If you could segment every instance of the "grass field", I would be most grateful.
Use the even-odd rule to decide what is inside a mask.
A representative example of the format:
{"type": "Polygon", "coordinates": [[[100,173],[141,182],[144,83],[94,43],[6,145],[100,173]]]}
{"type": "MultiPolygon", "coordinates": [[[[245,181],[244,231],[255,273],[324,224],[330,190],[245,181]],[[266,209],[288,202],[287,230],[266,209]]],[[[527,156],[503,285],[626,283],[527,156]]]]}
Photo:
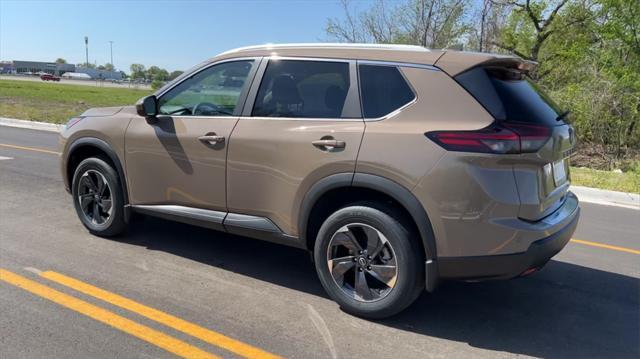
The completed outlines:
{"type": "Polygon", "coordinates": [[[618,191],[634,193],[640,193],[640,166],[633,171],[622,173],[617,173],[586,168],[581,168],[571,167],[571,183],[574,185],[604,189],[618,191]]]}
{"type": "Polygon", "coordinates": [[[9,80],[0,80],[0,117],[4,117],[28,120],[34,120],[55,123],[65,123],[69,118],[79,114],[92,107],[99,107],[125,105],[132,105],[140,98],[150,93],[150,91],[133,89],[60,84],[9,80]]]}

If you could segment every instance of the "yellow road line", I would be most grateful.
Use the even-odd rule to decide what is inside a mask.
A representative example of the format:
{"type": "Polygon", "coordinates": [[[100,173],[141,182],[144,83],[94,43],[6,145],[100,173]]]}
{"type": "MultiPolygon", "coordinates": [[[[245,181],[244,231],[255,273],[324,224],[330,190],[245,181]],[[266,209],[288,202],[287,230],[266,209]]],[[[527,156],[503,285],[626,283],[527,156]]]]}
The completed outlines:
{"type": "Polygon", "coordinates": [[[626,252],[628,253],[640,255],[640,250],[638,250],[622,247],[605,244],[596,242],[593,242],[575,239],[571,239],[571,242],[577,243],[590,246],[603,248],[617,251],[626,252]]]}
{"type": "Polygon", "coordinates": [[[182,341],[104,309],[31,280],[6,270],[0,268],[0,280],[20,288],[87,316],[98,321],[113,327],[138,338],[184,358],[218,358],[218,357],[182,341]]]}
{"type": "Polygon", "coordinates": [[[44,149],[38,148],[29,147],[14,145],[0,143],[0,147],[3,147],[17,149],[31,151],[44,153],[56,155],[60,155],[60,153],[58,152],[44,149]]]}
{"type": "Polygon", "coordinates": [[[225,349],[238,355],[248,358],[274,359],[279,357],[273,354],[231,338],[219,333],[161,311],[147,306],[135,301],[119,295],[99,288],[92,285],[56,272],[50,271],[40,273],[40,276],[83,293],[102,300],[111,304],[133,312],[204,341],[211,344],[225,349]]]}

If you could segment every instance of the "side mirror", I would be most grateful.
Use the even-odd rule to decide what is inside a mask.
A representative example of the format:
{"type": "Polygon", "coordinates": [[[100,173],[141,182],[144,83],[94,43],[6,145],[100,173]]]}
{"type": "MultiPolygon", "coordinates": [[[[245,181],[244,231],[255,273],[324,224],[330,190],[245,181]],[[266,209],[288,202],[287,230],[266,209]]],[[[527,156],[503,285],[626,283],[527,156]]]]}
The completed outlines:
{"type": "Polygon", "coordinates": [[[142,116],[151,124],[157,121],[158,108],[157,99],[155,95],[151,95],[140,99],[136,104],[136,108],[138,115],[142,116]]]}

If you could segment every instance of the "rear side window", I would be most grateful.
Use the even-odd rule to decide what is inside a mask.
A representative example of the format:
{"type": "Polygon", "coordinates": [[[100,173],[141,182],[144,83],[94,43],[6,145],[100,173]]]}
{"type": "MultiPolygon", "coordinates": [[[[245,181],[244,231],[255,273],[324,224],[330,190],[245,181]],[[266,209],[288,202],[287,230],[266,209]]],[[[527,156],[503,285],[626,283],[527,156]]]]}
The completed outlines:
{"type": "Polygon", "coordinates": [[[361,97],[363,112],[365,118],[377,118],[382,117],[400,108],[415,99],[414,93],[397,67],[391,66],[369,65],[359,65],[359,73],[361,92],[361,97]]]}
{"type": "Polygon", "coordinates": [[[527,77],[515,76],[511,73],[503,69],[489,69],[478,67],[455,76],[456,81],[470,93],[489,111],[496,120],[522,123],[537,124],[548,126],[554,126],[564,124],[564,122],[555,121],[562,112],[559,107],[532,82],[527,77]]]}
{"type": "Polygon", "coordinates": [[[336,62],[293,60],[270,60],[262,80],[252,112],[252,116],[275,117],[320,118],[341,118],[350,86],[349,75],[349,64],[345,62],[336,62]]]}

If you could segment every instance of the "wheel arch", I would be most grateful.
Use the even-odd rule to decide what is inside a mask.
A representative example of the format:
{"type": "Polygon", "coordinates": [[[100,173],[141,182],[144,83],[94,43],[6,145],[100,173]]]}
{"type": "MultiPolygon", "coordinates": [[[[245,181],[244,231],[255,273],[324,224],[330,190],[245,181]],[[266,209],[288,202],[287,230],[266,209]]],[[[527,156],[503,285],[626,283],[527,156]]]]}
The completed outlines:
{"type": "Polygon", "coordinates": [[[66,166],[65,170],[66,176],[66,181],[65,186],[71,188],[75,169],[80,162],[85,159],[93,156],[100,155],[106,156],[114,167],[118,175],[120,182],[124,200],[125,210],[125,220],[128,221],[130,213],[129,206],[129,200],[127,184],[124,170],[120,160],[115,151],[107,142],[101,139],[93,137],[84,137],[74,140],[66,152],[65,162],[66,166]]]}
{"type": "Polygon", "coordinates": [[[315,229],[310,226],[312,214],[324,197],[339,189],[347,189],[351,190],[362,189],[383,195],[392,199],[397,203],[408,213],[420,236],[427,261],[435,260],[437,255],[435,239],[429,218],[424,208],[411,192],[396,182],[380,176],[362,173],[341,173],[328,176],[316,182],[305,195],[300,208],[300,215],[298,219],[298,231],[301,241],[307,244],[307,249],[312,249],[315,238],[310,235],[315,229]]]}

